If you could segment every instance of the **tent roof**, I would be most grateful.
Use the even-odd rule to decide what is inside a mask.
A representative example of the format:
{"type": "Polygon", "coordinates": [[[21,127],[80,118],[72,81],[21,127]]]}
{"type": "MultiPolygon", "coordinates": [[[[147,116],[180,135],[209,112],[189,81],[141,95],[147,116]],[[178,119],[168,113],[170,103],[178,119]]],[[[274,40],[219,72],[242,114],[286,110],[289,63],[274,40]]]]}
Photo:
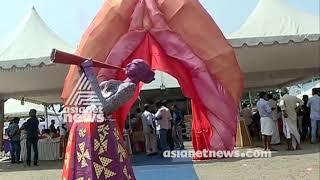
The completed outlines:
{"type": "Polygon", "coordinates": [[[10,36],[3,47],[0,51],[0,98],[16,98],[25,97],[25,99],[39,103],[54,103],[61,102],[60,97],[61,91],[66,74],[69,66],[63,65],[52,64],[50,60],[50,55],[53,48],[56,48],[64,51],[71,52],[73,51],[71,47],[57,36],[45,23],[33,7],[25,17],[16,29],[10,36]]]}
{"type": "Polygon", "coordinates": [[[32,103],[28,102],[25,102],[24,105],[21,105],[21,101],[20,100],[12,99],[8,99],[5,103],[4,109],[4,113],[7,114],[14,113],[29,112],[30,109],[35,109],[40,111],[44,111],[44,106],[42,105],[32,103]]]}
{"type": "Polygon", "coordinates": [[[315,16],[301,11],[291,6],[284,0],[260,0],[257,6],[240,29],[229,36],[229,41],[236,51],[236,55],[242,70],[245,75],[245,86],[247,89],[258,88],[274,88],[291,85],[300,81],[311,78],[319,74],[320,68],[319,58],[320,40],[320,16],[315,16]]]}
{"type": "Polygon", "coordinates": [[[33,6],[27,15],[26,15],[7,41],[4,44],[0,52],[0,69],[9,69],[15,67],[22,68],[28,66],[38,66],[42,64],[48,65],[50,62],[48,57],[53,47],[54,48],[58,48],[65,51],[72,52],[72,48],[65,42],[56,35],[46,24],[41,18],[33,6]]]}
{"type": "MultiPolygon", "coordinates": [[[[32,103],[28,102],[25,102],[24,105],[21,105],[21,101],[20,100],[12,99],[8,99],[5,103],[4,109],[5,117],[15,117],[28,116],[30,109],[36,109],[38,113],[36,114],[41,115],[43,115],[45,110],[44,106],[42,105],[32,103]]],[[[50,110],[48,110],[48,114],[53,115],[55,115],[54,111],[50,110]]]]}
{"type": "MultiPolygon", "coordinates": [[[[283,0],[260,0],[258,4],[255,9],[247,19],[240,29],[228,36],[228,38],[239,38],[258,37],[287,36],[292,36],[310,34],[320,34],[320,17],[309,14],[301,11],[293,7],[283,0]]],[[[301,38],[306,38],[310,36],[301,36],[301,38]]]]}

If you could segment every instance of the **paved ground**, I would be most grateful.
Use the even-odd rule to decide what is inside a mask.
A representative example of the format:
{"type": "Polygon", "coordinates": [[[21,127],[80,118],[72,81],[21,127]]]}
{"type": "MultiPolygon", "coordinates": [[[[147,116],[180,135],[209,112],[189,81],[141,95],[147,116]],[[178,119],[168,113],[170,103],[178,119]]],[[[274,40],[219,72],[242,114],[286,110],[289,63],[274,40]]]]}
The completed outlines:
{"type": "MultiPolygon", "coordinates": [[[[156,156],[150,158],[140,155],[134,157],[134,168],[135,174],[138,180],[172,180],[195,180],[199,179],[204,180],[212,180],[216,179],[220,180],[251,180],[249,179],[256,180],[262,179],[271,180],[292,180],[296,179],[299,180],[304,179],[309,180],[318,180],[320,177],[319,173],[320,169],[320,146],[318,145],[303,144],[303,150],[286,152],[284,146],[275,147],[281,151],[272,153],[272,158],[258,158],[254,159],[234,158],[207,161],[205,162],[192,162],[191,159],[162,159],[156,156]]],[[[62,161],[41,161],[39,167],[26,167],[23,165],[12,165],[8,162],[0,162],[0,180],[55,180],[60,179],[61,175],[62,161]]],[[[249,149],[242,149],[243,152],[254,149],[261,149],[259,148],[253,148],[249,149]]]]}

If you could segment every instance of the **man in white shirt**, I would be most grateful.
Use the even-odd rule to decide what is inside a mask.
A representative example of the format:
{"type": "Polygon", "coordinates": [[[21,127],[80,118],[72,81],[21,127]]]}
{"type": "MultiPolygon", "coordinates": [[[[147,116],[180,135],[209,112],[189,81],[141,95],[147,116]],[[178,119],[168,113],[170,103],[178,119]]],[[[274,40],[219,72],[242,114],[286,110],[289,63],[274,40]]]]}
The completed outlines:
{"type": "Polygon", "coordinates": [[[282,87],[281,92],[282,97],[280,101],[280,107],[282,111],[283,117],[283,132],[287,140],[288,144],[288,149],[286,150],[291,150],[300,149],[300,135],[298,131],[297,124],[297,109],[303,105],[304,103],[302,100],[294,96],[289,95],[288,93],[288,89],[287,88],[283,88],[282,87]],[[296,105],[299,104],[299,106],[296,105]]]}
{"type": "Polygon", "coordinates": [[[268,102],[270,107],[271,107],[272,111],[273,127],[273,132],[271,140],[271,144],[273,145],[278,144],[280,144],[280,138],[278,126],[277,108],[277,102],[273,99],[273,95],[272,94],[268,94],[268,100],[269,98],[268,102]]]}
{"type": "Polygon", "coordinates": [[[311,129],[311,143],[315,144],[316,143],[317,143],[317,133],[320,127],[320,100],[319,91],[318,93],[316,88],[312,89],[312,93],[313,97],[312,97],[308,100],[307,107],[311,108],[310,109],[311,129]]]}
{"type": "Polygon", "coordinates": [[[271,139],[273,132],[273,128],[272,111],[270,106],[267,100],[267,93],[265,92],[260,92],[259,95],[260,99],[257,103],[257,108],[259,112],[260,116],[260,121],[262,138],[264,147],[264,150],[270,151],[274,149],[271,148],[271,139]]]}
{"type": "Polygon", "coordinates": [[[145,104],[144,107],[144,111],[141,116],[142,123],[143,127],[143,131],[145,139],[145,144],[147,156],[148,155],[156,154],[157,152],[157,144],[156,139],[155,128],[153,125],[154,119],[155,121],[155,117],[150,111],[150,106],[147,104],[145,104]]]}
{"type": "Polygon", "coordinates": [[[171,129],[171,123],[172,117],[169,109],[165,106],[164,106],[162,102],[157,102],[156,105],[158,109],[157,113],[155,114],[157,127],[157,131],[159,132],[159,138],[161,150],[162,153],[166,150],[168,149],[167,134],[169,129],[171,129]]]}

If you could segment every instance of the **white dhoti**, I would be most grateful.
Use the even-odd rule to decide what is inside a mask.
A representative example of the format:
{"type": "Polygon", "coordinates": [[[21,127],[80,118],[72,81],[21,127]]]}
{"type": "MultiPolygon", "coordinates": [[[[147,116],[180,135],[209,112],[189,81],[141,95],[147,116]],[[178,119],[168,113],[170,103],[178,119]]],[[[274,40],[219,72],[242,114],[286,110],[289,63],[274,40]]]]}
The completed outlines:
{"type": "Polygon", "coordinates": [[[296,149],[297,144],[300,144],[300,135],[297,128],[296,121],[293,120],[289,118],[283,118],[283,132],[286,138],[288,139],[292,139],[292,145],[293,149],[296,149]]]}
{"type": "Polygon", "coordinates": [[[271,140],[271,144],[278,144],[282,141],[280,141],[280,137],[278,125],[278,121],[277,120],[273,120],[273,132],[271,140]]]}
{"type": "Polygon", "coordinates": [[[261,120],[261,131],[262,135],[264,135],[271,136],[273,133],[273,128],[274,128],[273,124],[274,124],[272,119],[269,117],[261,117],[260,122],[261,120]]]}

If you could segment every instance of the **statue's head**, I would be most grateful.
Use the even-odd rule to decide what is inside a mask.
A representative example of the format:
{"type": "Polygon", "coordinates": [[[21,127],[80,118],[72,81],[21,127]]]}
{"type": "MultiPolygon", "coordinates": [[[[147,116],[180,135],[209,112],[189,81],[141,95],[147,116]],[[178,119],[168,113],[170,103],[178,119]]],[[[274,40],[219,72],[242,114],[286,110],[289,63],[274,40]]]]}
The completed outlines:
{"type": "Polygon", "coordinates": [[[140,81],[144,83],[149,83],[153,81],[154,79],[155,74],[154,71],[152,71],[149,65],[145,63],[142,59],[134,59],[132,62],[127,65],[126,70],[126,74],[129,79],[134,83],[139,83],[140,81]]]}

